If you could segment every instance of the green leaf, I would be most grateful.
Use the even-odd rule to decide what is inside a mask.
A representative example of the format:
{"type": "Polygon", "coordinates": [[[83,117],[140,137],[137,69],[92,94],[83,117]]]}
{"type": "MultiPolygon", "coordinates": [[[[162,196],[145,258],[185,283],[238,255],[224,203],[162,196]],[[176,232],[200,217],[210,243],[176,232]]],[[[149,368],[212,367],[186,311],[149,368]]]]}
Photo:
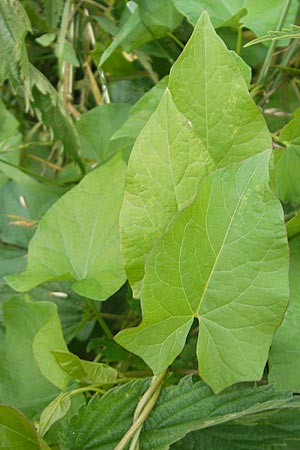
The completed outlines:
{"type": "Polygon", "coordinates": [[[262,450],[266,449],[270,450],[277,449],[289,449],[289,443],[293,440],[296,445],[295,449],[299,449],[300,437],[300,415],[299,402],[294,410],[292,402],[290,408],[258,414],[233,421],[222,425],[216,426],[195,432],[190,434],[176,444],[170,447],[173,450],[207,450],[205,449],[214,450],[250,450],[262,450]]]}
{"type": "Polygon", "coordinates": [[[55,139],[62,143],[64,149],[74,160],[79,166],[83,173],[85,170],[83,164],[79,155],[80,151],[80,144],[76,129],[70,117],[65,109],[61,99],[58,93],[44,75],[40,72],[32,65],[30,64],[29,68],[30,72],[30,83],[32,91],[32,95],[34,99],[33,106],[39,110],[44,124],[52,129],[55,139]]]}
{"type": "Polygon", "coordinates": [[[90,173],[74,188],[57,201],[40,222],[34,238],[30,241],[27,271],[16,277],[7,277],[9,284],[15,289],[23,292],[29,290],[43,282],[55,279],[70,279],[74,280],[72,288],[81,295],[98,300],[105,300],[121,287],[126,280],[119,248],[118,218],[123,195],[125,171],[126,167],[121,155],[117,155],[114,159],[90,173]]]}
{"type": "MultiPolygon", "coordinates": [[[[22,139],[22,135],[18,131],[19,127],[19,123],[13,115],[6,109],[4,104],[0,98],[0,158],[7,160],[12,163],[17,164],[19,159],[18,147],[20,144],[22,139]]],[[[3,182],[0,177],[0,183],[3,182]]]]}
{"type": "Polygon", "coordinates": [[[167,33],[180,24],[182,16],[175,8],[171,0],[164,0],[164,2],[150,2],[143,0],[136,2],[129,2],[132,4],[128,8],[129,17],[117,33],[109,47],[104,51],[98,66],[102,66],[105,62],[120,45],[128,52],[140,47],[147,42],[155,40],[167,35],[167,33]],[[136,3],[140,4],[137,7],[136,3]]]}
{"type": "Polygon", "coordinates": [[[45,47],[49,46],[55,39],[56,37],[57,36],[53,33],[46,33],[41,36],[37,38],[36,37],[36,42],[37,42],[41,45],[45,47]]]}
{"type": "Polygon", "coordinates": [[[293,218],[288,221],[286,225],[287,227],[287,231],[289,239],[300,233],[300,216],[298,211],[293,218]]]}
{"type": "Polygon", "coordinates": [[[30,417],[40,413],[43,409],[57,394],[57,389],[45,379],[41,373],[33,355],[32,345],[34,337],[40,328],[51,319],[56,310],[55,305],[48,303],[32,303],[26,302],[21,298],[14,298],[4,303],[3,308],[6,327],[6,335],[4,341],[1,342],[0,349],[1,364],[0,369],[0,401],[7,403],[18,408],[24,413],[30,417]]]}
{"type": "Polygon", "coordinates": [[[40,328],[35,335],[32,344],[33,354],[41,372],[48,381],[58,387],[59,389],[64,390],[67,386],[71,378],[67,375],[65,371],[61,369],[60,365],[58,364],[54,355],[54,351],[68,351],[66,344],[63,337],[62,330],[56,306],[54,304],[50,304],[52,309],[51,315],[49,311],[49,318],[40,328]]]}
{"type": "Polygon", "coordinates": [[[290,239],[290,252],[291,256],[290,275],[290,300],[288,308],[283,321],[276,333],[271,348],[269,363],[269,381],[276,384],[279,389],[289,389],[300,392],[300,352],[299,348],[300,326],[300,280],[299,276],[300,260],[300,236],[298,235],[290,239]]]}
{"type": "MultiPolygon", "coordinates": [[[[271,410],[274,415],[282,408],[289,408],[292,397],[291,392],[275,393],[272,386],[257,387],[237,386],[229,389],[217,396],[201,381],[193,383],[191,377],[186,377],[178,385],[164,388],[153,410],[144,425],[140,437],[140,450],[167,450],[171,444],[182,438],[191,431],[210,427],[246,417],[257,417],[259,412],[271,410]]],[[[113,450],[122,437],[131,425],[133,413],[139,398],[148,386],[148,380],[140,380],[109,391],[100,399],[94,397],[85,408],[81,409],[76,417],[73,417],[61,436],[62,450],[80,450],[87,447],[91,450],[113,450]]],[[[299,400],[296,406],[299,416],[299,400]]]]}
{"type": "Polygon", "coordinates": [[[106,364],[98,363],[82,360],[76,355],[72,353],[65,351],[54,351],[53,354],[60,367],[71,377],[80,381],[87,384],[96,384],[98,385],[113,384],[117,382],[118,375],[117,371],[106,364]]]}
{"type": "Polygon", "coordinates": [[[34,450],[49,449],[45,442],[41,443],[38,438],[36,430],[32,423],[22,414],[18,410],[7,405],[1,404],[0,407],[0,446],[2,450],[34,450]]]}
{"type": "Polygon", "coordinates": [[[143,358],[156,375],[169,366],[182,350],[194,318],[199,319],[199,335],[197,352],[200,376],[217,392],[236,382],[261,379],[274,331],[279,325],[288,302],[288,253],[282,208],[269,189],[269,150],[225,169],[214,172],[202,179],[197,197],[191,206],[179,213],[170,224],[167,231],[154,248],[148,258],[142,292],[143,323],[138,327],[121,331],[116,337],[116,341],[127,349],[143,358]]]}
{"type": "Polygon", "coordinates": [[[64,4],[64,0],[43,0],[43,2],[47,18],[49,29],[51,30],[55,29],[61,16],[64,4]]]}
{"type": "Polygon", "coordinates": [[[205,12],[201,17],[192,36],[171,71],[168,87],[162,97],[159,105],[143,129],[137,139],[130,158],[127,174],[124,200],[120,216],[121,246],[126,270],[136,298],[140,296],[146,258],[157,241],[163,234],[171,218],[192,202],[198,189],[199,181],[206,174],[270,148],[270,137],[262,116],[251,99],[236,56],[227,49],[212,27],[208,16],[205,12]]]}
{"type": "MultiPolygon", "coordinates": [[[[1,62],[0,69],[0,86],[7,80],[9,80],[15,90],[20,85],[22,80],[26,80],[28,78],[29,64],[25,42],[25,38],[28,32],[31,31],[31,27],[29,19],[24,8],[18,0],[5,0],[0,2],[0,58],[1,62]]],[[[26,90],[29,91],[28,83],[26,83],[26,90]]]]}
{"type": "Polygon", "coordinates": [[[51,402],[43,411],[40,418],[39,430],[40,436],[44,436],[54,423],[65,417],[71,406],[71,399],[69,393],[61,393],[58,397],[51,402]]]}
{"type": "Polygon", "coordinates": [[[130,105],[121,103],[114,104],[112,103],[96,107],[81,116],[80,120],[76,122],[76,128],[80,138],[82,153],[84,157],[103,162],[112,157],[118,149],[118,146],[112,144],[110,140],[114,132],[120,128],[127,118],[130,107],[130,105]]]}
{"type": "MultiPolygon", "coordinates": [[[[216,27],[224,26],[227,22],[243,8],[247,8],[248,14],[242,18],[243,25],[255,32],[257,36],[265,35],[268,31],[276,29],[283,10],[284,4],[281,0],[272,0],[272,14],[270,14],[270,6],[268,2],[263,2],[259,0],[225,0],[221,2],[216,2],[213,0],[173,0],[178,9],[184,14],[193,25],[195,25],[202,11],[207,9],[211,17],[213,25],[216,27]]],[[[284,22],[284,26],[288,26],[295,21],[296,13],[297,15],[298,4],[297,0],[292,0],[286,17],[284,22]]],[[[280,44],[285,45],[284,41],[280,44]]]]}
{"type": "Polygon", "coordinates": [[[300,181],[299,176],[300,154],[300,109],[294,112],[294,118],[283,128],[279,137],[280,141],[286,145],[286,148],[282,149],[274,149],[274,177],[276,194],[283,203],[289,203],[292,205],[296,206],[300,205],[300,181]]]}

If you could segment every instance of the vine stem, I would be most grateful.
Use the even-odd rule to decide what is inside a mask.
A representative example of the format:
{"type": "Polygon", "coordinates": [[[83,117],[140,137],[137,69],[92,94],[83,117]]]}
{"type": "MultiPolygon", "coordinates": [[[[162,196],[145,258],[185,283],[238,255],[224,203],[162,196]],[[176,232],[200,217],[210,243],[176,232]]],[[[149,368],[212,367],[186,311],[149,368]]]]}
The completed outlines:
{"type": "Polygon", "coordinates": [[[114,450],[123,450],[132,438],[134,438],[134,446],[136,446],[138,437],[142,426],[152,410],[155,405],[160,393],[162,386],[163,381],[167,371],[165,371],[157,376],[153,377],[153,381],[148,389],[141,398],[137,406],[134,414],[133,423],[114,450]]]}
{"type": "MultiPolygon", "coordinates": [[[[271,44],[269,48],[261,70],[258,78],[257,83],[258,84],[262,83],[262,82],[266,76],[270,65],[273,53],[276,43],[275,41],[271,41],[271,44]]],[[[285,20],[290,6],[292,1],[293,0],[286,0],[283,9],[277,26],[275,31],[280,31],[285,20]]]]}
{"type": "Polygon", "coordinates": [[[113,339],[113,335],[110,329],[104,320],[97,308],[95,304],[92,300],[88,300],[88,303],[98,322],[100,326],[105,334],[109,339],[113,339]]]}

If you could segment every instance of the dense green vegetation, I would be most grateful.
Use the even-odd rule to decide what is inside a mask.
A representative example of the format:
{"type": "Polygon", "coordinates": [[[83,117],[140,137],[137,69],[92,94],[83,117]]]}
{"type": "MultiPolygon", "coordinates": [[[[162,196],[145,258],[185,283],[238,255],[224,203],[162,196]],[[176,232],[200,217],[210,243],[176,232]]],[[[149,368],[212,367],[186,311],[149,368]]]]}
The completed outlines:
{"type": "Polygon", "coordinates": [[[300,303],[300,97],[299,84],[300,62],[297,0],[240,0],[217,2],[209,0],[1,0],[0,7],[0,289],[1,318],[0,325],[0,448],[32,450],[153,450],[300,449],[300,303]]]}

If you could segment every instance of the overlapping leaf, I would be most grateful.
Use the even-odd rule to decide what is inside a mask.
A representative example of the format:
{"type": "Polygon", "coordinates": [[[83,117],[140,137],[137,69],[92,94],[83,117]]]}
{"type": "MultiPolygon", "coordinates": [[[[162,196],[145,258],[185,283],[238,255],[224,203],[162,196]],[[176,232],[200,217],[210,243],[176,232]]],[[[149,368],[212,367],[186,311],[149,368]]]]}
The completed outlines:
{"type": "MultiPolygon", "coordinates": [[[[299,417],[299,402],[292,404],[292,395],[288,392],[276,393],[273,386],[258,387],[260,388],[242,386],[230,388],[223,393],[217,396],[202,382],[193,383],[191,377],[185,377],[178,385],[169,387],[163,389],[156,405],[145,423],[140,436],[140,450],[167,450],[173,442],[177,441],[193,430],[206,429],[224,423],[231,423],[234,419],[253,418],[253,422],[259,421],[261,412],[270,410],[270,415],[276,416],[282,410],[295,408],[294,418],[299,417]]],[[[68,427],[64,427],[64,431],[61,437],[61,445],[63,450],[80,450],[88,445],[90,450],[113,450],[131,424],[134,411],[140,395],[144,392],[149,384],[149,380],[141,380],[134,383],[129,383],[124,386],[110,390],[100,400],[96,398],[92,399],[86,407],[81,409],[77,415],[71,419],[68,427]]],[[[289,437],[289,425],[282,427],[281,436],[289,437]]],[[[180,448],[185,450],[185,446],[180,448]]]]}
{"type": "Polygon", "coordinates": [[[169,84],[157,108],[138,137],[130,158],[126,182],[126,186],[120,221],[122,251],[129,279],[136,297],[140,296],[141,283],[144,276],[144,266],[146,258],[156,242],[162,235],[170,219],[192,201],[198,188],[199,180],[207,173],[265,150],[270,146],[270,139],[264,120],[249,96],[238,59],[228,50],[212,28],[207,14],[205,12],[200,19],[189,42],[171,70],[169,84]]]}
{"type": "Polygon", "coordinates": [[[80,184],[65,195],[51,208],[40,223],[36,233],[30,243],[27,270],[22,274],[16,277],[8,277],[10,285],[15,289],[21,291],[27,291],[41,283],[49,280],[62,278],[74,280],[73,289],[84,296],[100,300],[105,300],[122,286],[125,280],[125,275],[120,255],[119,244],[118,217],[123,194],[125,166],[122,156],[118,155],[108,163],[87,175],[80,184]]]}
{"type": "Polygon", "coordinates": [[[168,230],[154,248],[148,258],[142,292],[143,322],[139,327],[122,331],[116,338],[121,345],[142,357],[156,374],[169,366],[182,350],[194,317],[199,320],[198,356],[199,372],[204,380],[217,392],[238,381],[258,379],[262,376],[273,334],[280,322],[288,301],[288,251],[281,207],[268,188],[269,178],[268,169],[270,152],[266,151],[225,169],[213,172],[200,182],[199,193],[191,206],[180,212],[170,224],[168,230]]]}
{"type": "Polygon", "coordinates": [[[295,206],[300,205],[300,179],[299,175],[300,159],[300,110],[296,110],[294,114],[295,117],[283,128],[280,137],[280,141],[286,144],[286,148],[282,149],[275,149],[275,166],[274,173],[275,189],[278,196],[283,203],[289,203],[295,206]]]}
{"type": "Polygon", "coordinates": [[[291,291],[290,302],[282,324],[277,331],[275,335],[270,354],[269,367],[269,381],[276,384],[279,389],[290,389],[294,391],[300,392],[300,351],[299,347],[300,327],[300,279],[299,275],[300,267],[300,236],[299,234],[292,238],[290,242],[291,256],[290,279],[290,287],[291,291]]]}
{"type": "Polygon", "coordinates": [[[32,417],[41,412],[44,407],[57,395],[58,391],[52,384],[50,384],[42,374],[34,358],[32,346],[33,341],[36,334],[46,323],[54,319],[57,314],[55,305],[45,302],[41,303],[32,303],[26,302],[20,298],[15,298],[6,302],[3,307],[6,326],[6,336],[0,347],[1,364],[0,369],[0,401],[7,403],[18,408],[28,416],[32,417]]]}

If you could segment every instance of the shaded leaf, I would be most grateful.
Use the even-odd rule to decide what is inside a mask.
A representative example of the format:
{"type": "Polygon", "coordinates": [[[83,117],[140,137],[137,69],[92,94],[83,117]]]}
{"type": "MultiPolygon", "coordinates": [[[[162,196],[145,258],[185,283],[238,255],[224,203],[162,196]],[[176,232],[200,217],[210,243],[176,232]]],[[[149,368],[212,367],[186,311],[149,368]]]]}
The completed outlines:
{"type": "Polygon", "coordinates": [[[118,149],[117,145],[113,146],[110,140],[114,132],[120,128],[127,118],[130,107],[130,105],[121,103],[115,104],[111,103],[96,107],[81,116],[80,120],[76,122],[76,128],[80,139],[83,157],[88,158],[103,162],[113,156],[118,149]]]}
{"type": "Polygon", "coordinates": [[[148,2],[144,0],[140,0],[135,3],[133,1],[128,8],[128,18],[114,38],[111,44],[104,52],[100,59],[99,66],[102,66],[104,63],[120,45],[128,52],[140,47],[147,42],[161,38],[174,28],[180,24],[182,16],[175,8],[171,0],[164,0],[164,2],[148,2]]]}
{"type": "Polygon", "coordinates": [[[51,30],[55,29],[61,16],[64,4],[64,0],[43,0],[43,2],[47,18],[48,25],[50,30],[51,30]]]}
{"type": "Polygon", "coordinates": [[[5,303],[3,306],[6,329],[6,335],[4,340],[0,346],[0,356],[2,362],[0,368],[0,401],[7,403],[18,408],[31,418],[42,411],[42,410],[58,393],[57,389],[44,378],[33,356],[32,343],[37,331],[52,317],[56,310],[55,305],[48,303],[32,303],[26,302],[21,298],[13,298],[5,303]]]}
{"type": "Polygon", "coordinates": [[[63,351],[68,351],[66,344],[63,337],[62,330],[56,306],[51,303],[52,312],[50,308],[48,320],[42,325],[35,335],[32,344],[33,354],[41,372],[48,381],[62,390],[66,388],[71,378],[66,373],[57,362],[53,353],[58,350],[63,351]]]}
{"type": "Polygon", "coordinates": [[[275,164],[274,171],[275,191],[280,200],[284,203],[289,203],[296,206],[300,204],[300,179],[299,175],[300,159],[300,109],[294,112],[294,118],[283,128],[279,137],[280,141],[287,145],[285,149],[274,149],[274,162],[275,164]]]}
{"type": "Polygon", "coordinates": [[[276,333],[271,348],[269,363],[269,381],[276,384],[279,389],[290,389],[294,391],[300,392],[300,351],[299,347],[300,327],[300,279],[299,275],[300,269],[300,236],[298,235],[290,240],[290,251],[291,255],[290,272],[290,302],[283,321],[276,333]]]}
{"type": "Polygon", "coordinates": [[[167,87],[168,79],[169,78],[165,77],[154,87],[141,97],[131,109],[129,113],[129,117],[121,127],[113,134],[112,139],[114,140],[116,139],[127,138],[135,140],[138,135],[143,128],[150,117],[157,107],[161,98],[163,93],[167,87]]]}
{"type": "Polygon", "coordinates": [[[189,42],[171,70],[169,84],[156,110],[147,123],[138,137],[130,157],[126,180],[125,195],[120,217],[121,245],[126,270],[136,298],[140,296],[141,285],[144,275],[144,265],[147,257],[154,245],[164,232],[169,221],[178,212],[191,203],[197,191],[200,179],[208,173],[265,150],[270,147],[270,137],[261,114],[250,98],[237,58],[228,50],[212,28],[206,12],[201,17],[189,42]]]}
{"type": "Polygon", "coordinates": [[[32,423],[22,414],[16,409],[10,406],[1,404],[0,407],[0,443],[1,449],[6,450],[49,450],[49,448],[45,442],[43,442],[38,438],[36,430],[32,423]]]}
{"type": "Polygon", "coordinates": [[[27,271],[16,277],[6,277],[10,284],[15,290],[26,291],[43,282],[53,279],[70,279],[74,280],[72,287],[78,294],[98,300],[105,300],[120,288],[126,279],[120,254],[119,245],[118,217],[123,194],[125,167],[122,157],[118,155],[106,164],[93,171],[84,178],[81,183],[70,191],[54,204],[41,221],[34,237],[30,242],[27,271]]]}
{"type": "Polygon", "coordinates": [[[200,182],[198,195],[192,205],[179,213],[169,225],[168,230],[156,245],[147,260],[145,276],[142,291],[143,322],[139,327],[121,331],[115,338],[118,343],[144,359],[156,375],[167,368],[183,349],[187,335],[195,318],[199,319],[199,335],[197,352],[200,376],[217,392],[236,382],[261,379],[274,331],[279,325],[288,302],[289,293],[288,280],[288,250],[282,208],[269,189],[269,150],[228,168],[211,173],[200,182]]]}
{"type": "Polygon", "coordinates": [[[27,52],[25,44],[25,38],[28,32],[31,31],[31,27],[30,22],[25,10],[22,5],[18,0],[5,0],[0,2],[0,57],[1,61],[0,70],[0,85],[4,83],[4,81],[9,80],[15,90],[20,85],[22,81],[25,81],[25,87],[28,94],[30,89],[28,83],[29,64],[27,52]]]}

